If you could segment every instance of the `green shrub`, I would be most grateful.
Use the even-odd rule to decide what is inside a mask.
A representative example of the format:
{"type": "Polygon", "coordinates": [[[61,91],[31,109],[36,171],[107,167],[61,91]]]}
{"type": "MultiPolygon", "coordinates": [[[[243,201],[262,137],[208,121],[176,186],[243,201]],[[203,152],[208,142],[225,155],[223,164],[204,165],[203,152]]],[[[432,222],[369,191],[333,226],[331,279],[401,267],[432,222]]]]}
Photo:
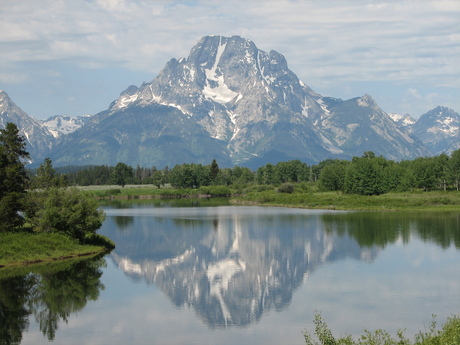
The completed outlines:
{"type": "Polygon", "coordinates": [[[82,192],[75,188],[69,189],[51,189],[45,192],[37,193],[29,193],[29,197],[27,215],[27,219],[38,232],[56,232],[64,234],[82,241],[87,233],[93,233],[100,228],[105,217],[103,211],[98,209],[98,203],[93,197],[82,192]]]}
{"type": "Polygon", "coordinates": [[[198,189],[199,193],[214,196],[229,196],[231,195],[231,191],[229,187],[217,185],[215,186],[203,186],[198,189]]]}
{"type": "Polygon", "coordinates": [[[103,192],[104,196],[113,196],[121,194],[121,189],[109,189],[103,192]]]}
{"type": "Polygon", "coordinates": [[[286,193],[290,194],[294,192],[295,186],[291,183],[285,183],[278,187],[277,191],[280,193],[286,193]]]}

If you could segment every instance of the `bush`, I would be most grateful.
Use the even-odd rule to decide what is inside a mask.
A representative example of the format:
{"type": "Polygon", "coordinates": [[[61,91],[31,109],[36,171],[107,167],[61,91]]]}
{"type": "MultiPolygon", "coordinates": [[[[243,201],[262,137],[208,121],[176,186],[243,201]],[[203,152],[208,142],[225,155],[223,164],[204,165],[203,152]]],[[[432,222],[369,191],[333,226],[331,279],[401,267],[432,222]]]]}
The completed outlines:
{"type": "Polygon", "coordinates": [[[229,187],[216,185],[217,186],[203,186],[198,189],[199,193],[214,196],[230,196],[232,191],[228,188],[229,187]]]}
{"type": "Polygon", "coordinates": [[[47,191],[39,193],[29,193],[29,208],[27,214],[29,221],[38,232],[56,232],[65,234],[82,242],[86,234],[93,233],[100,228],[105,217],[103,211],[98,209],[98,202],[92,197],[82,192],[75,188],[70,189],[51,189],[47,191]]]}
{"type": "Polygon", "coordinates": [[[277,189],[279,193],[289,193],[289,194],[294,192],[295,186],[293,184],[289,183],[285,183],[280,186],[279,185],[278,189],[277,189]]]}

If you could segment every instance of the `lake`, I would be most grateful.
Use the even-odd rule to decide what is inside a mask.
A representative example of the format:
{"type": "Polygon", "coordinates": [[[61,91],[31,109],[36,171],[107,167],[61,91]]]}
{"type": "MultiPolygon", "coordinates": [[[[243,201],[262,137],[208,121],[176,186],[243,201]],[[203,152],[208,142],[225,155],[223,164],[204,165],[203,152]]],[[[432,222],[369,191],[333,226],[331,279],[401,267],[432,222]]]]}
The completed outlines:
{"type": "Polygon", "coordinates": [[[460,212],[348,212],[231,205],[225,200],[146,200],[142,201],[112,201],[103,206],[107,216],[99,232],[115,241],[117,248],[104,257],[45,266],[32,272],[0,279],[0,338],[8,339],[2,343],[46,344],[162,344],[304,344],[302,330],[314,331],[313,318],[319,311],[336,336],[347,334],[360,335],[365,330],[385,329],[395,336],[397,329],[406,329],[405,334],[412,338],[415,333],[428,328],[434,313],[440,325],[450,316],[460,313],[460,212]]]}

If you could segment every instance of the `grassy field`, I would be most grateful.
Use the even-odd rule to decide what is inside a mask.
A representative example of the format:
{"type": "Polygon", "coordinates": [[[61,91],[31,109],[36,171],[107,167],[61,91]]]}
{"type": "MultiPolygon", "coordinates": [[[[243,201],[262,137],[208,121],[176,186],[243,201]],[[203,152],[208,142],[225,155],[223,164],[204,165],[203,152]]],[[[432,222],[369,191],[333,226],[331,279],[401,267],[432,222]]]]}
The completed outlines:
{"type": "Polygon", "coordinates": [[[224,186],[203,186],[197,189],[174,189],[169,186],[162,188],[158,188],[152,185],[126,185],[123,189],[118,186],[108,185],[106,186],[90,186],[78,187],[78,188],[99,198],[116,198],[121,199],[140,198],[138,199],[147,198],[174,198],[197,197],[222,196],[231,196],[231,189],[224,186]]]}
{"type": "Polygon", "coordinates": [[[340,192],[320,192],[314,184],[295,185],[294,193],[280,193],[274,186],[250,186],[236,189],[220,186],[202,187],[198,189],[187,189],[179,190],[168,187],[159,189],[151,185],[132,185],[121,188],[114,186],[99,186],[79,187],[99,198],[118,198],[122,199],[188,197],[223,195],[231,195],[231,203],[238,204],[280,206],[303,208],[349,210],[376,210],[387,211],[410,210],[460,210],[460,192],[452,191],[441,191],[425,192],[421,191],[405,192],[393,192],[376,196],[367,196],[347,194],[340,192]]]}
{"type": "Polygon", "coordinates": [[[282,193],[278,193],[274,191],[264,191],[262,192],[253,192],[232,198],[232,202],[242,204],[252,204],[276,206],[281,206],[306,208],[346,210],[379,210],[383,211],[443,209],[444,210],[460,210],[460,192],[417,192],[391,193],[375,196],[366,196],[346,194],[338,192],[297,192],[290,194],[282,193]]]}
{"type": "Polygon", "coordinates": [[[53,233],[9,233],[0,235],[0,267],[14,267],[49,261],[62,260],[76,257],[87,256],[103,252],[107,250],[105,246],[91,245],[81,245],[77,240],[71,239],[64,235],[53,233]]]}

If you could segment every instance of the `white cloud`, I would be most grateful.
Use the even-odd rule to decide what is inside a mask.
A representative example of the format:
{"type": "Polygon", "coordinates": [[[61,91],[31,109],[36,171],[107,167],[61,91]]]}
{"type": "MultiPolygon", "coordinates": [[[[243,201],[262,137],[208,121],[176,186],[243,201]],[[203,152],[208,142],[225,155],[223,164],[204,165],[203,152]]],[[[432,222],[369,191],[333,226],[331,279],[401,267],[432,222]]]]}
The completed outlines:
{"type": "Polygon", "coordinates": [[[447,0],[407,1],[378,0],[340,1],[292,1],[286,0],[217,2],[212,0],[192,1],[102,0],[48,1],[22,0],[1,0],[0,5],[0,64],[14,66],[19,62],[67,61],[91,68],[118,67],[145,72],[147,79],[151,79],[170,58],[186,57],[194,44],[206,34],[239,35],[253,40],[260,49],[277,51],[285,56],[291,69],[307,84],[323,86],[354,81],[395,81],[409,86],[422,84],[437,87],[460,87],[460,81],[460,36],[457,31],[460,24],[460,2],[447,0]]]}
{"type": "Polygon", "coordinates": [[[407,90],[408,94],[418,99],[421,99],[422,97],[419,93],[417,89],[413,89],[411,88],[407,90]]]}

